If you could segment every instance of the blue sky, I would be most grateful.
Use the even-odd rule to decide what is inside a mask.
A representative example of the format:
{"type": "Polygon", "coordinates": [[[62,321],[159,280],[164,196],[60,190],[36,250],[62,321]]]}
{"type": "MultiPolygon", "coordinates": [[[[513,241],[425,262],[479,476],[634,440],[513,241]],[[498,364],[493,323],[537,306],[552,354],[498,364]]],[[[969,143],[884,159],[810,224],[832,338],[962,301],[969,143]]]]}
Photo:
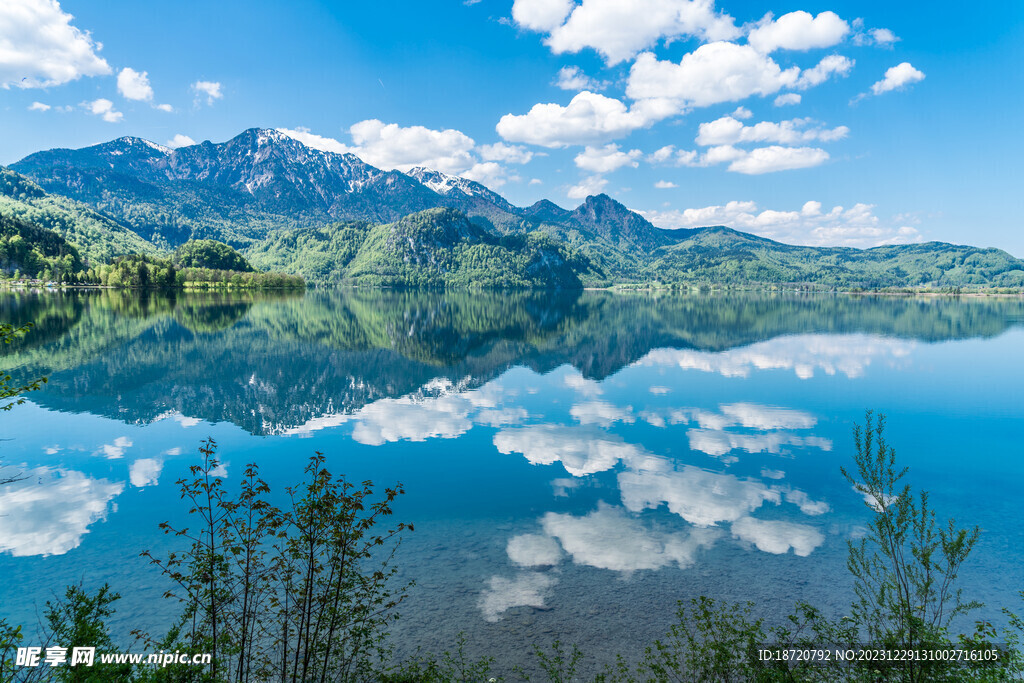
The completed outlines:
{"type": "Polygon", "coordinates": [[[791,243],[854,245],[939,240],[1000,247],[1024,257],[1023,192],[1024,4],[1016,0],[984,3],[748,2],[697,0],[486,0],[463,3],[192,2],[5,0],[0,9],[0,163],[10,163],[38,149],[82,146],[132,134],[163,144],[225,140],[252,126],[280,128],[312,145],[355,153],[376,166],[404,169],[421,164],[480,180],[522,206],[544,197],[571,208],[587,194],[604,191],[664,228],[722,223],[791,243]]]}

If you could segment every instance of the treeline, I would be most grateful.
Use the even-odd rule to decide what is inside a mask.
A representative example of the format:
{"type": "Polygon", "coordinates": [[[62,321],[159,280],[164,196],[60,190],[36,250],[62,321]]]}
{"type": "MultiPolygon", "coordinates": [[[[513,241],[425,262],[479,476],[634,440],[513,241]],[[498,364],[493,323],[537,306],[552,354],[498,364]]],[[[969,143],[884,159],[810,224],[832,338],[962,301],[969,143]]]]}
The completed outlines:
{"type": "Polygon", "coordinates": [[[13,280],[41,280],[48,283],[143,289],[152,288],[231,289],[286,289],[303,288],[305,283],[302,277],[273,272],[257,272],[242,255],[228,245],[211,240],[191,240],[180,246],[172,256],[167,258],[136,253],[114,257],[106,264],[90,265],[82,259],[77,248],[57,232],[11,216],[0,215],[0,273],[13,280]]]}
{"type": "Polygon", "coordinates": [[[277,273],[217,269],[198,267],[180,267],[173,260],[141,255],[129,255],[115,258],[112,263],[78,273],[72,273],[63,281],[70,284],[83,284],[135,289],[160,288],[210,289],[215,288],[270,289],[303,288],[306,284],[301,277],[277,273]]]}

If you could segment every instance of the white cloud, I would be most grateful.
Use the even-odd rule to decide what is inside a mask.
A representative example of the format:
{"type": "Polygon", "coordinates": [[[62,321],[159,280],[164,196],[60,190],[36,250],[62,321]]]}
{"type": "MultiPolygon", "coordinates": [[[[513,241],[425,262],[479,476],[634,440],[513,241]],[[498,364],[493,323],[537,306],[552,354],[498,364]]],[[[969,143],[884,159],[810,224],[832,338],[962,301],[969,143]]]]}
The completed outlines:
{"type": "Polygon", "coordinates": [[[200,80],[193,83],[191,87],[195,94],[197,103],[205,95],[207,105],[212,105],[216,99],[222,99],[223,95],[221,89],[221,83],[217,82],[200,80]]]}
{"type": "Polygon", "coordinates": [[[693,566],[699,549],[711,547],[721,534],[715,529],[694,529],[687,533],[666,533],[648,529],[637,519],[627,514],[623,509],[600,503],[597,509],[582,517],[550,512],[542,518],[541,523],[545,533],[557,539],[576,564],[627,573],[642,570],[654,570],[676,563],[681,569],[693,566]]]}
{"type": "Polygon", "coordinates": [[[28,107],[28,110],[33,111],[37,111],[44,112],[49,110],[52,106],[36,101],[28,107]]]}
{"type": "Polygon", "coordinates": [[[606,401],[589,401],[584,403],[574,405],[570,410],[570,415],[582,425],[594,424],[605,427],[610,427],[614,422],[634,423],[635,419],[630,406],[624,408],[616,406],[606,401]]]}
{"type": "Polygon", "coordinates": [[[335,139],[319,135],[312,133],[308,128],[300,127],[295,129],[277,128],[276,130],[298,141],[311,148],[340,154],[353,153],[354,149],[346,145],[335,139]]]}
{"type": "Polygon", "coordinates": [[[701,146],[718,145],[729,145],[752,142],[771,142],[783,144],[794,144],[815,141],[829,142],[845,138],[849,131],[845,125],[830,129],[810,125],[814,122],[808,118],[793,119],[776,122],[763,121],[749,126],[730,116],[726,116],[713,121],[700,124],[695,142],[701,146]]]}
{"type": "Polygon", "coordinates": [[[521,27],[540,32],[549,32],[562,24],[569,15],[574,5],[573,0],[515,0],[512,9],[512,18],[521,27]]]}
{"type": "Polygon", "coordinates": [[[501,577],[492,577],[487,588],[482,592],[478,606],[487,622],[496,622],[504,612],[513,607],[526,606],[540,609],[544,607],[546,597],[552,587],[558,581],[555,577],[548,574],[536,572],[525,572],[519,574],[514,580],[501,577]]]}
{"type": "Polygon", "coordinates": [[[619,146],[613,142],[601,147],[587,146],[584,151],[577,155],[574,160],[578,168],[597,174],[609,173],[626,166],[630,166],[635,168],[639,165],[637,160],[644,155],[638,148],[627,152],[620,151],[619,146]]]}
{"type": "Polygon", "coordinates": [[[518,164],[527,164],[535,154],[524,147],[516,145],[508,145],[501,142],[492,144],[486,145],[480,145],[477,149],[482,159],[486,161],[495,161],[518,164]]]}
{"type": "Polygon", "coordinates": [[[731,475],[707,471],[693,466],[685,465],[671,472],[629,471],[619,473],[618,480],[623,505],[632,512],[639,512],[645,509],[656,509],[664,502],[670,511],[697,527],[712,526],[720,522],[731,522],[741,518],[766,503],[780,504],[781,494],[758,481],[739,478],[731,475]]]}
{"type": "Polygon", "coordinates": [[[474,164],[471,168],[461,173],[461,177],[480,183],[490,188],[498,188],[510,181],[519,181],[520,177],[516,174],[509,174],[507,169],[496,162],[490,161],[474,164]]]}
{"type": "Polygon", "coordinates": [[[131,484],[136,487],[144,487],[157,484],[163,465],[163,461],[152,458],[143,458],[135,461],[130,465],[129,472],[129,476],[131,484]]]}
{"type": "Polygon", "coordinates": [[[671,163],[677,166],[695,166],[701,163],[700,155],[695,150],[678,150],[672,145],[667,145],[660,148],[648,156],[646,160],[651,163],[662,164],[671,163]]]}
{"type": "Polygon", "coordinates": [[[729,145],[718,145],[709,148],[699,159],[696,154],[678,157],[678,163],[683,165],[704,166],[713,165],[723,163],[729,163],[745,157],[749,153],[744,150],[739,149],[729,145]]]}
{"type": "MultiPolygon", "coordinates": [[[[679,63],[658,60],[652,52],[641,53],[631,68],[626,91],[629,97],[637,101],[632,110],[645,113],[652,121],[680,113],[691,107],[705,107],[724,102],[737,101],[756,95],[767,96],[784,89],[806,89],[819,85],[834,75],[846,75],[853,66],[853,60],[837,55],[826,56],[815,66],[802,72],[795,66],[783,70],[773,59],[750,46],[726,42],[704,44],[683,57],[679,63]]],[[[735,118],[745,117],[749,110],[740,107],[735,118]]]]}
{"type": "Polygon", "coordinates": [[[578,66],[568,66],[560,69],[556,78],[553,84],[562,89],[577,92],[585,90],[594,92],[602,90],[607,87],[607,83],[586,76],[578,66]]]}
{"type": "Polygon", "coordinates": [[[685,55],[679,63],[658,60],[652,52],[641,53],[630,70],[626,92],[629,97],[636,100],[653,99],[668,99],[681,102],[683,106],[704,107],[723,102],[738,101],[754,95],[770,95],[783,88],[793,87],[799,78],[800,68],[792,67],[784,70],[769,57],[749,46],[725,42],[716,42],[703,45],[685,55]]]}
{"type": "Polygon", "coordinates": [[[501,117],[496,127],[498,134],[506,141],[519,142],[554,148],[597,142],[624,136],[657,120],[653,113],[636,109],[630,110],[619,100],[588,91],[583,91],[574,96],[567,106],[551,103],[537,103],[524,115],[507,114],[501,117]]]}
{"type": "Polygon", "coordinates": [[[882,28],[880,29],[873,29],[868,32],[876,44],[882,46],[890,46],[894,43],[900,40],[890,29],[882,28]]]}
{"type": "Polygon", "coordinates": [[[188,136],[179,133],[165,143],[166,146],[172,148],[176,148],[195,145],[196,144],[195,140],[188,136]]]}
{"type": "Polygon", "coordinates": [[[112,72],[108,63],[96,54],[103,46],[93,41],[89,33],[71,25],[73,16],[63,11],[56,0],[5,0],[0,5],[0,87],[40,88],[57,86],[85,76],[105,75],[112,72]]]}
{"type": "MultiPolygon", "coordinates": [[[[753,175],[819,166],[831,157],[825,150],[814,147],[791,147],[775,145],[746,150],[728,144],[710,146],[702,155],[694,151],[679,150],[671,157],[676,166],[705,167],[721,164],[728,164],[727,171],[753,175]]],[[[774,130],[770,127],[778,125],[765,122],[769,127],[760,129],[764,134],[787,135],[786,131],[774,130]]],[[[639,212],[653,215],[670,217],[676,212],[639,212]]],[[[713,135],[726,134],[725,130],[713,130],[713,135]]],[[[744,129],[737,128],[736,133],[741,134],[744,129]]],[[[829,131],[822,131],[822,135],[828,135],[829,131]]],[[[845,126],[839,129],[845,134],[845,126]]],[[[705,140],[712,139],[710,134],[705,140]]],[[[654,155],[660,155],[661,149],[654,155]]]]}
{"type": "Polygon", "coordinates": [[[562,555],[561,549],[556,541],[548,536],[540,534],[520,534],[509,539],[506,549],[509,559],[517,565],[526,567],[541,566],[555,566],[561,561],[562,555]]]}
{"type": "Polygon", "coordinates": [[[600,176],[595,176],[586,177],[576,185],[569,188],[566,193],[568,198],[575,199],[584,199],[589,196],[601,194],[609,182],[600,176]]]}
{"type": "Polygon", "coordinates": [[[802,96],[797,93],[786,93],[776,97],[774,101],[774,106],[779,107],[783,106],[796,105],[800,104],[802,100],[802,96]]]}
{"type": "Polygon", "coordinates": [[[890,68],[886,71],[883,79],[875,83],[871,86],[871,90],[874,95],[878,95],[895,90],[900,89],[908,85],[921,81],[925,78],[925,74],[912,66],[909,62],[904,62],[890,68]]]}
{"type": "Polygon", "coordinates": [[[537,465],[548,465],[560,462],[569,474],[579,477],[611,469],[621,461],[632,467],[654,469],[664,467],[662,461],[639,447],[593,427],[579,427],[540,424],[500,430],[493,438],[494,445],[501,454],[520,453],[531,463],[537,465]]]}
{"type": "Polygon", "coordinates": [[[125,483],[91,478],[80,472],[46,467],[38,467],[26,473],[27,479],[0,487],[0,552],[10,552],[14,557],[61,555],[77,547],[91,524],[106,519],[109,502],[123,491],[125,483]]]}
{"type": "Polygon", "coordinates": [[[824,150],[819,148],[805,147],[794,148],[773,145],[768,147],[754,149],[742,157],[734,161],[728,166],[729,171],[752,175],[813,167],[822,164],[830,158],[828,153],[824,150]]]}
{"type": "Polygon", "coordinates": [[[171,114],[174,110],[173,106],[169,104],[159,104],[154,106],[154,108],[171,114]]]}
{"type": "Polygon", "coordinates": [[[664,163],[671,159],[675,153],[675,147],[672,145],[665,145],[648,156],[647,160],[652,163],[664,163]]]}
{"type": "Polygon", "coordinates": [[[473,156],[475,141],[460,131],[452,129],[436,130],[416,125],[405,128],[393,123],[387,124],[375,118],[354,123],[349,129],[354,145],[347,145],[335,139],[315,134],[304,128],[277,130],[312,148],[341,154],[352,153],[371,165],[388,170],[395,169],[406,172],[416,165],[500,187],[508,178],[505,170],[495,162],[526,163],[532,158],[532,153],[521,147],[499,143],[481,146],[479,150],[485,161],[481,162],[473,156]]]}
{"type": "Polygon", "coordinates": [[[824,542],[824,535],[813,527],[803,524],[780,521],[767,521],[746,517],[733,522],[731,529],[733,536],[741,540],[751,543],[761,551],[773,554],[786,554],[791,548],[797,556],[806,557],[824,542]]]}
{"type": "Polygon", "coordinates": [[[805,11],[796,11],[785,14],[773,21],[770,13],[748,34],[748,43],[758,50],[766,54],[778,49],[797,50],[805,51],[810,49],[830,47],[842,41],[850,30],[849,25],[832,11],[821,12],[815,17],[805,11]]]}
{"type": "Polygon", "coordinates": [[[120,459],[123,455],[125,450],[133,445],[132,440],[124,436],[116,438],[112,444],[103,444],[97,454],[102,453],[107,459],[120,459]]]}
{"type": "Polygon", "coordinates": [[[815,66],[802,72],[794,85],[798,89],[804,90],[820,85],[834,75],[843,77],[847,76],[854,66],[854,61],[843,56],[837,55],[829,55],[824,58],[815,66]]]}
{"type": "Polygon", "coordinates": [[[394,123],[386,124],[376,118],[355,123],[349,130],[356,147],[352,151],[365,161],[380,168],[407,171],[416,166],[422,166],[447,173],[459,174],[473,167],[475,162],[470,153],[475,146],[474,139],[455,129],[435,130],[420,126],[402,127],[394,123]]]}
{"type": "Polygon", "coordinates": [[[730,115],[734,118],[739,119],[746,120],[753,117],[753,113],[747,107],[740,106],[730,115]]]}
{"type": "Polygon", "coordinates": [[[713,0],[634,0],[627,4],[614,0],[583,0],[579,5],[563,0],[548,2],[541,0],[516,0],[513,6],[513,17],[521,27],[549,34],[544,42],[556,54],[592,48],[601,53],[610,65],[629,59],[639,51],[652,46],[664,38],[691,36],[706,40],[726,40],[738,37],[740,32],[730,16],[715,11],[713,0]]]}
{"type": "Polygon", "coordinates": [[[117,81],[117,87],[120,94],[126,99],[140,101],[152,101],[154,94],[148,78],[148,72],[138,72],[131,68],[126,67],[118,74],[117,81]]]}
{"type": "Polygon", "coordinates": [[[294,129],[278,128],[278,131],[312,148],[340,154],[350,153],[379,168],[407,171],[416,166],[420,166],[469,179],[493,188],[499,187],[510,181],[519,181],[520,177],[497,162],[524,164],[533,159],[534,153],[520,146],[497,143],[476,147],[472,138],[455,129],[435,130],[420,126],[401,127],[396,124],[386,124],[376,119],[360,121],[349,129],[354,145],[347,145],[333,138],[318,135],[303,127],[294,129]],[[481,161],[474,156],[474,152],[480,153],[481,161]]]}
{"type": "Polygon", "coordinates": [[[859,203],[847,209],[839,205],[824,213],[820,202],[808,201],[797,211],[760,210],[754,201],[731,201],[726,204],[675,211],[639,211],[643,216],[659,227],[673,228],[724,225],[789,244],[816,246],[832,245],[862,247],[919,242],[922,238],[915,228],[908,226],[885,226],[872,211],[872,205],[859,203]]]}
{"type": "Polygon", "coordinates": [[[673,182],[664,180],[660,180],[655,182],[654,187],[657,189],[669,189],[676,188],[677,184],[673,182]]]}
{"type": "Polygon", "coordinates": [[[123,117],[123,113],[116,111],[111,100],[100,98],[91,102],[87,102],[82,105],[91,113],[102,117],[105,122],[116,123],[121,121],[123,117]]]}
{"type": "Polygon", "coordinates": [[[854,35],[853,42],[857,45],[875,45],[885,48],[890,48],[901,39],[890,29],[881,28],[879,29],[871,29],[865,32],[854,35]]]}

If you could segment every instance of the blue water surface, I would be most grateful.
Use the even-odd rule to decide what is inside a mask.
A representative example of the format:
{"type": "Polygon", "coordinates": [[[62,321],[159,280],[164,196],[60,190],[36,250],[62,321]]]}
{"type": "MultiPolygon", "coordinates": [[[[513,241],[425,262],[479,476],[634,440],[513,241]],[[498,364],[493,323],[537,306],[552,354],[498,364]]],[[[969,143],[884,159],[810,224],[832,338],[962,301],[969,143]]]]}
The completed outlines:
{"type": "Polygon", "coordinates": [[[36,326],[4,354],[5,370],[19,379],[48,375],[47,386],[1,417],[3,474],[25,477],[0,489],[0,614],[34,631],[45,602],[74,582],[93,588],[107,581],[123,596],[111,627],[120,639],[136,628],[159,634],[177,614],[178,604],[161,596],[171,585],[139,552],[166,553],[180,543],[157,530],[161,521],[189,525],[178,487],[206,437],[215,439],[229,490],[247,463],[257,463],[279,502],[316,450],[351,480],[404,485],[394,518],[414,523],[397,554],[398,581],[415,580],[392,634],[398,654],[451,649],[460,630],[472,655],[495,655],[499,671],[526,660],[531,643],[574,642],[598,664],[616,652],[635,653],[668,630],[677,601],[701,595],[747,601],[771,623],[804,599],[837,616],[848,612],[853,586],[845,567],[847,542],[863,536],[870,511],[839,470],[852,465],[852,428],[870,408],[888,415],[887,435],[915,488],[928,490],[938,515],[983,528],[982,539],[960,575],[966,596],[987,604],[973,616],[1003,623],[1002,607],[1019,608],[1024,579],[1019,487],[1024,473],[1024,303],[1019,299],[764,294],[620,295],[598,292],[548,295],[420,293],[355,290],[284,296],[39,292],[2,295],[3,319],[36,326]]]}

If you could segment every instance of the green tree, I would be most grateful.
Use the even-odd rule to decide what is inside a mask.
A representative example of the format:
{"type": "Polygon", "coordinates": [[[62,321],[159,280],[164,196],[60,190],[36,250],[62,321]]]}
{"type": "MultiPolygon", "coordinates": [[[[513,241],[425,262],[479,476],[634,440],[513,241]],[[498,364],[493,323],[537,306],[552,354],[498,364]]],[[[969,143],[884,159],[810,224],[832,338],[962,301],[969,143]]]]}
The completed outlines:
{"type": "Polygon", "coordinates": [[[231,247],[224,243],[213,240],[205,239],[201,240],[190,240],[176,249],[174,256],[174,261],[180,268],[201,268],[230,271],[251,272],[255,270],[244,257],[231,247]]]}

